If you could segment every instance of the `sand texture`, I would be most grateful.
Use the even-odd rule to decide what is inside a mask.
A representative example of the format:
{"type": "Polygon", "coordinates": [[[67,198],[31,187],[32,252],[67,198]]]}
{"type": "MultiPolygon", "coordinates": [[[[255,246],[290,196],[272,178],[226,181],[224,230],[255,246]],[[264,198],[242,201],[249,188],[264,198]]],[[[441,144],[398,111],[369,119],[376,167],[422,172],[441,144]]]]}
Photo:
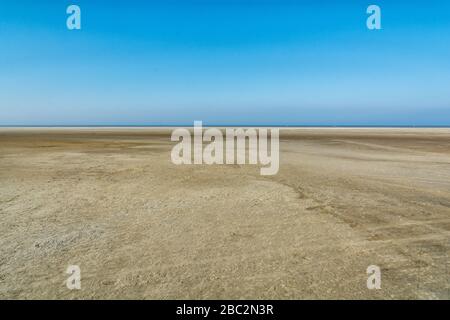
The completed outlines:
{"type": "Polygon", "coordinates": [[[0,298],[92,299],[98,298],[177,299],[329,299],[449,299],[450,203],[450,129],[283,129],[280,138],[280,170],[276,176],[261,176],[256,165],[173,165],[170,158],[170,129],[140,128],[2,128],[0,135],[0,298]],[[67,265],[80,265],[82,290],[69,290],[65,285],[67,265]],[[368,291],[366,267],[378,264],[382,273],[382,289],[368,291]]]}

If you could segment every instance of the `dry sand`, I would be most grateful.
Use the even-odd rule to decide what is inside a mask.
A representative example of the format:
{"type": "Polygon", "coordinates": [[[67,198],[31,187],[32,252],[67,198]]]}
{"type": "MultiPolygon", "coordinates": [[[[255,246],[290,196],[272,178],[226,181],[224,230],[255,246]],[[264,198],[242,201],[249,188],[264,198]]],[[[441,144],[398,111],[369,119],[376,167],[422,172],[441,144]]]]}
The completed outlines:
{"type": "Polygon", "coordinates": [[[0,129],[0,298],[132,298],[161,299],[180,298],[235,299],[372,298],[449,299],[450,203],[450,129],[283,129],[280,141],[281,157],[280,172],[275,176],[260,176],[259,167],[250,165],[196,166],[174,166],[170,159],[170,130],[145,128],[59,129],[0,129]],[[70,263],[81,266],[82,290],[67,290],[65,270],[70,263]],[[366,268],[371,264],[380,266],[382,273],[382,290],[367,290],[366,268]]]}

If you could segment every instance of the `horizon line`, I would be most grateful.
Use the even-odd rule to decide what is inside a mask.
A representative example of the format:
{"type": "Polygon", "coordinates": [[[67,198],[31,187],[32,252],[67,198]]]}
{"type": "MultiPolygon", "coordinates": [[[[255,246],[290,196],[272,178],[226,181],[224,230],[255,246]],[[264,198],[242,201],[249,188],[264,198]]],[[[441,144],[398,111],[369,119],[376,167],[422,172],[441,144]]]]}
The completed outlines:
{"type": "MultiPolygon", "coordinates": [[[[448,125],[383,125],[358,125],[360,124],[353,125],[343,124],[331,125],[315,124],[311,125],[295,124],[235,124],[232,123],[228,124],[202,124],[202,127],[268,127],[291,128],[312,128],[316,127],[323,128],[333,128],[337,127],[348,128],[450,128],[450,124],[448,125]]],[[[92,125],[86,124],[66,125],[62,124],[54,125],[49,124],[47,125],[22,125],[18,124],[14,125],[0,125],[0,128],[90,128],[125,127],[147,127],[152,128],[183,127],[194,127],[194,123],[185,124],[181,123],[179,124],[133,124],[129,125],[121,124],[104,124],[92,125]]]]}

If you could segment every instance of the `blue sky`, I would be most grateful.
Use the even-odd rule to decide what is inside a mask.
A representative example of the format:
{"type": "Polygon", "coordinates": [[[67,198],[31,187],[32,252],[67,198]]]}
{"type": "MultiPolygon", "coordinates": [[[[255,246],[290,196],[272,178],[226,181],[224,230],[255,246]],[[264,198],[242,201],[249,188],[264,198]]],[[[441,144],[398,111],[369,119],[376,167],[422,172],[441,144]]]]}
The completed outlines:
{"type": "Polygon", "coordinates": [[[1,0],[0,5],[0,125],[33,125],[188,124],[201,119],[205,124],[356,125],[450,125],[450,1],[418,1],[285,1],[281,0],[177,1],[43,1],[1,0]],[[382,12],[382,30],[371,31],[366,28],[366,8],[371,4],[380,5],[382,12]],[[71,4],[80,5],[82,14],[82,29],[70,31],[66,27],[66,7],[71,4]]]}

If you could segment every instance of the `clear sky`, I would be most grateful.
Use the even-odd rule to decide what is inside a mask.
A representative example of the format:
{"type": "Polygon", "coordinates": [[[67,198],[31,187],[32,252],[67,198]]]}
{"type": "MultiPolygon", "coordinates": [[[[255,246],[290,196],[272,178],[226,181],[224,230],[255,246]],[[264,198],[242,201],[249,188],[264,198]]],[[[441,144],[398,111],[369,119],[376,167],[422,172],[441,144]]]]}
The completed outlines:
{"type": "Polygon", "coordinates": [[[116,1],[75,0],[67,1],[46,1],[0,0],[0,125],[88,125],[191,124],[195,120],[202,120],[205,124],[354,125],[450,125],[450,0],[404,1],[351,1],[215,0],[116,1]],[[369,4],[378,4],[382,11],[382,30],[368,30],[366,26],[366,10],[369,4]],[[75,3],[81,7],[82,30],[68,30],[66,26],[66,7],[75,3]]]}

